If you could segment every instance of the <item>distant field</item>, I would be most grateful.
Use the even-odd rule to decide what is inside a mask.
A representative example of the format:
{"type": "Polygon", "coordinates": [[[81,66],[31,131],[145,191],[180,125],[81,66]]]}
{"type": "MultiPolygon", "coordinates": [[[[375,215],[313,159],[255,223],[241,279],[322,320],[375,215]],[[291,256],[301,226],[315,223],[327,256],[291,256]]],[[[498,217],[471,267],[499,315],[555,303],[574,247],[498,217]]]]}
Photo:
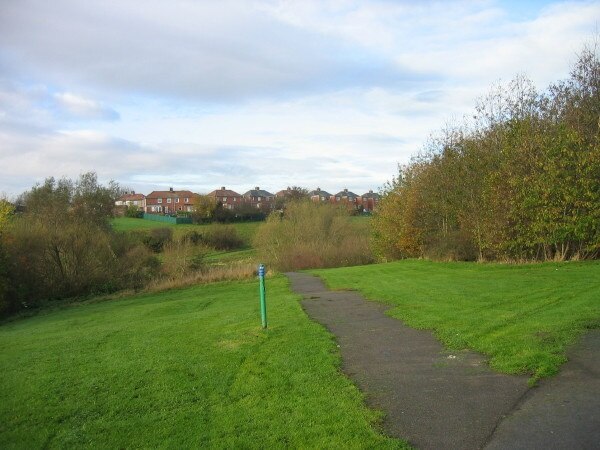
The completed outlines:
{"type": "Polygon", "coordinates": [[[340,356],[334,342],[322,327],[308,320],[283,277],[268,279],[269,331],[260,330],[256,282],[220,283],[118,300],[79,305],[0,325],[0,448],[202,448],[404,448],[403,442],[383,437],[373,426],[379,415],[364,407],[361,394],[339,371],[340,356]]]}
{"type": "Polygon", "coordinates": [[[401,319],[414,328],[432,329],[447,346],[453,349],[474,349],[490,356],[490,363],[493,368],[508,373],[527,373],[537,378],[554,374],[565,360],[565,348],[587,329],[600,327],[600,262],[578,262],[519,265],[462,263],[438,263],[415,260],[365,266],[314,271],[334,289],[356,289],[372,300],[378,300],[393,306],[388,315],[401,319]]]}
{"type": "MultiPolygon", "coordinates": [[[[203,227],[211,226],[209,225],[178,224],[178,225],[142,219],[121,217],[112,219],[111,223],[114,229],[118,231],[126,231],[147,230],[155,228],[173,227],[175,234],[182,234],[192,230],[201,231],[203,227]]],[[[245,241],[250,243],[256,231],[262,222],[243,222],[230,224],[235,227],[238,233],[245,241]]]]}

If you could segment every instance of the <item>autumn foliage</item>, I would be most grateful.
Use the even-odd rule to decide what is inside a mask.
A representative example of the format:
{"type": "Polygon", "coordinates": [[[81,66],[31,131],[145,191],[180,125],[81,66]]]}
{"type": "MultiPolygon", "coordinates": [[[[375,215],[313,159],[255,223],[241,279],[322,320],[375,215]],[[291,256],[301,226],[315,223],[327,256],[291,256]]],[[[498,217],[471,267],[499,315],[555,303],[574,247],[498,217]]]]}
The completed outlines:
{"type": "Polygon", "coordinates": [[[389,183],[373,222],[376,246],[381,255],[388,258],[421,257],[452,260],[557,260],[600,257],[600,65],[597,48],[586,48],[578,57],[567,80],[553,84],[544,92],[537,92],[530,81],[520,75],[506,86],[498,86],[478,102],[475,114],[458,125],[446,128],[430,140],[423,151],[408,164],[400,167],[398,176],[389,183]]]}

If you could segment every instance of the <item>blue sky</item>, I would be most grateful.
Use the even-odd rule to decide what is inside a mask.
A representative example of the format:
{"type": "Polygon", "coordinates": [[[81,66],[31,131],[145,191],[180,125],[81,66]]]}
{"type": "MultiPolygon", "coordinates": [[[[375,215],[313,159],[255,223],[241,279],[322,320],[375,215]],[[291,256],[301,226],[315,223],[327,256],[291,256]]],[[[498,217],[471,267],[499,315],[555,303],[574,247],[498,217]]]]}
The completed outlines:
{"type": "Polygon", "coordinates": [[[429,134],[471,112],[477,97],[484,95],[493,83],[508,81],[517,74],[526,74],[540,88],[566,76],[578,50],[597,33],[600,2],[490,1],[423,2],[334,0],[330,1],[104,1],[100,2],[5,0],[0,7],[0,190],[13,196],[50,176],[73,176],[94,169],[102,181],[113,179],[139,192],[171,187],[207,192],[223,185],[242,192],[257,185],[274,192],[292,184],[335,191],[346,187],[359,194],[379,187],[395,174],[397,165],[419,151],[429,134]]]}

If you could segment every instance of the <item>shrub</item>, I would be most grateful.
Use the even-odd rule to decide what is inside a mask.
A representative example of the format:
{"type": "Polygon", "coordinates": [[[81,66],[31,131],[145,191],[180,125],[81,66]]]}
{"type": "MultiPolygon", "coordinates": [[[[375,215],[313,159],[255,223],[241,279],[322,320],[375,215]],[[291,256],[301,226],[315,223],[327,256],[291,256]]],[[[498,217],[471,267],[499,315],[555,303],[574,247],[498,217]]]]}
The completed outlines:
{"type": "Polygon", "coordinates": [[[132,205],[128,205],[125,211],[125,216],[131,218],[142,218],[143,216],[143,211],[139,210],[138,206],[132,205]]]}
{"type": "Polygon", "coordinates": [[[178,279],[183,277],[193,271],[198,270],[202,267],[203,261],[203,257],[206,252],[205,247],[194,245],[185,239],[182,239],[169,242],[165,245],[162,257],[162,273],[170,279],[178,279]]]}
{"type": "Polygon", "coordinates": [[[118,261],[118,269],[115,274],[115,279],[119,288],[131,288],[137,290],[142,288],[153,279],[160,275],[160,262],[156,255],[143,243],[147,235],[143,232],[134,231],[130,232],[111,232],[111,247],[118,261]]]}
{"type": "Polygon", "coordinates": [[[58,226],[33,220],[22,219],[15,222],[3,238],[8,260],[8,271],[11,282],[11,294],[25,306],[32,306],[49,299],[68,297],[116,289],[113,280],[118,265],[116,256],[111,247],[110,234],[94,224],[88,224],[77,221],[67,221],[58,226]]]}
{"type": "Polygon", "coordinates": [[[173,233],[171,228],[163,227],[165,228],[157,228],[150,230],[149,234],[145,236],[144,240],[144,244],[151,250],[156,253],[158,253],[162,251],[165,244],[172,241],[173,233]]]}
{"type": "Polygon", "coordinates": [[[242,248],[245,244],[244,240],[237,234],[237,230],[233,225],[214,224],[207,227],[202,236],[202,240],[205,244],[218,250],[232,250],[242,248]]]}
{"type": "Polygon", "coordinates": [[[472,241],[471,236],[467,233],[460,231],[450,231],[444,236],[434,236],[426,241],[423,252],[425,257],[433,260],[444,261],[475,261],[478,257],[478,253],[477,248],[472,241]]]}
{"type": "Polygon", "coordinates": [[[369,245],[368,229],[350,221],[349,213],[345,209],[326,204],[318,204],[308,201],[291,202],[282,215],[272,214],[264,225],[260,225],[254,240],[254,244],[262,261],[281,271],[299,269],[343,266],[365,264],[374,261],[369,245]]]}
{"type": "Polygon", "coordinates": [[[194,230],[193,230],[184,234],[182,239],[190,243],[195,245],[199,244],[203,242],[203,238],[201,234],[194,230]]]}

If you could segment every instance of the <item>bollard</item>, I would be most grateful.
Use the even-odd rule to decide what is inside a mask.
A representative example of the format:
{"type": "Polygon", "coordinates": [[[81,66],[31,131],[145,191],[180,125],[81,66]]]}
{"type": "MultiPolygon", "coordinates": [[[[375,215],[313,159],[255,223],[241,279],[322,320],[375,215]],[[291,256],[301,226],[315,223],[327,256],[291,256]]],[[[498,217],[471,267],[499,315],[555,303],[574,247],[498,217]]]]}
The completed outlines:
{"type": "Polygon", "coordinates": [[[265,272],[265,266],[261,263],[258,270],[259,279],[260,305],[262,326],[263,330],[267,328],[266,299],[266,289],[264,280],[265,272]]]}

